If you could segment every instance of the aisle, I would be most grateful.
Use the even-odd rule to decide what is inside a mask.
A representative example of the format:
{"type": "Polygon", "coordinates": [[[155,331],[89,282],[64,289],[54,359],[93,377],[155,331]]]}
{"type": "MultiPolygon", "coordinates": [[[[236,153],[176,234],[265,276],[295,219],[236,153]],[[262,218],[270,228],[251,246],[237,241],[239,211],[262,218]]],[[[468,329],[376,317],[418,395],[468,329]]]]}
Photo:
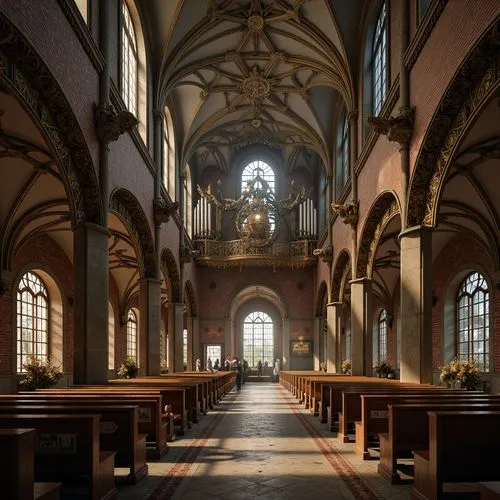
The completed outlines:
{"type": "MultiPolygon", "coordinates": [[[[169,453],[175,453],[175,445],[183,444],[177,465],[168,464],[168,468],[157,481],[153,492],[145,498],[152,500],[167,499],[182,500],[237,500],[241,499],[264,500],[278,499],[282,500],[303,499],[314,500],[354,498],[371,500],[380,498],[403,499],[409,498],[409,486],[390,487],[376,475],[376,461],[364,462],[353,459],[353,444],[344,445],[329,436],[310,414],[301,409],[282,387],[277,384],[261,384],[245,384],[241,393],[232,392],[218,405],[217,409],[202,419],[203,426],[191,440],[183,439],[175,443],[169,453]]],[[[162,464],[154,464],[150,472],[157,475],[162,464]]]]}

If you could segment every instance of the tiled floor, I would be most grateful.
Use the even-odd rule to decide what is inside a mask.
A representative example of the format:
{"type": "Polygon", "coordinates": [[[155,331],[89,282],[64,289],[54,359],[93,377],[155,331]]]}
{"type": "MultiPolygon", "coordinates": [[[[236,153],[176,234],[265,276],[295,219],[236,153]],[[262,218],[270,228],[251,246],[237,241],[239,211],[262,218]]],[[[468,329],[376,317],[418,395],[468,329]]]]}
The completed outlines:
{"type": "Polygon", "coordinates": [[[360,461],[354,453],[354,445],[341,443],[315,418],[305,410],[278,384],[247,383],[241,392],[230,394],[182,438],[171,444],[169,452],[161,462],[150,463],[149,477],[134,486],[119,487],[118,499],[229,500],[250,499],[254,500],[331,499],[382,499],[401,500],[410,498],[410,485],[390,486],[376,474],[378,461],[360,461]]]}

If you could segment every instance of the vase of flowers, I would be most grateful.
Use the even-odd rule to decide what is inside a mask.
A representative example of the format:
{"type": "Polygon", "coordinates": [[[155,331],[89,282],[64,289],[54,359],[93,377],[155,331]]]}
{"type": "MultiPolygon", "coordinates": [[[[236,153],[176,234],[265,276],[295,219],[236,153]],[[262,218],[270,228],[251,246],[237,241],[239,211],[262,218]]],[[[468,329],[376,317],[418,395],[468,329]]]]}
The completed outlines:
{"type": "Polygon", "coordinates": [[[462,362],[456,358],[441,367],[440,376],[440,380],[449,388],[456,388],[459,383],[461,388],[468,390],[479,390],[481,386],[481,381],[480,370],[475,360],[473,359],[469,359],[462,362]]]}
{"type": "Polygon", "coordinates": [[[34,356],[30,356],[27,362],[22,365],[25,373],[24,377],[20,382],[20,389],[28,391],[32,391],[39,389],[49,388],[57,384],[62,377],[63,374],[59,367],[54,365],[48,358],[47,361],[42,361],[34,356]]]}
{"type": "Polygon", "coordinates": [[[342,361],[341,366],[341,370],[343,374],[350,375],[352,374],[352,364],[351,360],[347,359],[346,359],[342,361]]]}
{"type": "Polygon", "coordinates": [[[117,373],[119,377],[129,379],[136,378],[139,373],[139,369],[134,357],[127,357],[126,359],[121,361],[119,369],[117,373]]]}
{"type": "Polygon", "coordinates": [[[381,361],[375,368],[376,373],[378,374],[379,378],[388,378],[390,375],[392,379],[394,375],[394,370],[391,364],[386,361],[381,361]]]}

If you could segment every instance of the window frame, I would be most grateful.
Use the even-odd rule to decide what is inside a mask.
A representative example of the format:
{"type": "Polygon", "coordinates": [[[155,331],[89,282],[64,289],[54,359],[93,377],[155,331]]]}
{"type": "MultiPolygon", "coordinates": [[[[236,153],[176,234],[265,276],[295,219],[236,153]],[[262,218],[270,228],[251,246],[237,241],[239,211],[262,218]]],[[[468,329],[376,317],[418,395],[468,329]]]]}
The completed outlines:
{"type": "Polygon", "coordinates": [[[337,198],[340,196],[350,177],[350,146],[349,127],[347,109],[344,109],[338,122],[337,136],[336,161],[336,174],[337,198]]]}
{"type": "Polygon", "coordinates": [[[120,68],[120,95],[128,111],[130,111],[139,121],[139,63],[140,65],[139,56],[139,49],[137,37],[137,32],[130,9],[126,0],[121,0],[120,11],[120,56],[119,60],[120,68]],[[133,31],[133,39],[135,47],[134,57],[135,55],[135,109],[130,109],[129,104],[129,99],[126,99],[124,95],[124,35],[126,35],[130,42],[130,37],[125,25],[125,19],[124,10],[125,8],[130,21],[130,25],[133,31]]]}
{"type": "Polygon", "coordinates": [[[389,14],[388,2],[383,0],[378,8],[375,20],[371,51],[371,73],[372,112],[374,116],[379,116],[387,99],[389,88],[389,83],[390,76],[389,69],[390,55],[389,24],[390,19],[389,14]],[[378,51],[379,47],[381,48],[380,53],[381,64],[385,59],[385,64],[379,74],[376,70],[378,51]],[[379,75],[383,85],[380,88],[380,94],[377,91],[379,75]],[[384,13],[383,19],[383,23],[379,23],[382,17],[382,13],[384,13]],[[377,102],[377,95],[380,95],[380,102],[377,102]],[[380,31],[378,29],[380,24],[382,24],[380,31]]]}
{"type": "Polygon", "coordinates": [[[456,357],[463,362],[466,359],[474,358],[482,373],[489,373],[492,367],[491,358],[492,351],[491,347],[491,330],[490,287],[486,278],[482,272],[475,270],[467,273],[459,283],[455,297],[455,349],[456,357]],[[483,309],[483,339],[478,340],[474,340],[474,330],[479,329],[474,327],[474,319],[480,315],[474,315],[474,305],[480,305],[474,302],[475,296],[481,292],[486,294],[486,299],[481,302],[483,309]],[[473,344],[483,343],[483,353],[484,363],[480,362],[475,355],[476,351],[473,344]],[[472,292],[467,291],[468,283],[477,279],[479,283],[475,287],[472,292]],[[461,299],[464,297],[469,297],[466,307],[461,307],[461,299]],[[467,332],[467,341],[461,341],[461,332],[467,332]],[[467,330],[461,329],[461,321],[467,321],[467,330]],[[461,310],[467,309],[468,314],[464,317],[460,315],[461,310]],[[466,353],[462,354],[460,347],[466,345],[466,353]]]}
{"type": "MultiPolygon", "coordinates": [[[[39,360],[45,362],[50,359],[51,339],[51,314],[50,316],[51,306],[49,288],[43,279],[33,270],[27,270],[22,275],[17,285],[16,296],[15,316],[16,328],[16,353],[15,358],[16,374],[26,373],[22,367],[23,363],[23,356],[34,356],[39,360]],[[36,297],[41,296],[45,299],[46,318],[38,317],[36,311],[32,317],[32,323],[37,324],[40,319],[45,321],[46,326],[45,335],[45,341],[37,342],[34,335],[35,329],[31,328],[31,339],[28,341],[31,345],[33,353],[25,355],[21,349],[23,342],[21,333],[20,337],[20,328],[22,332],[22,297],[19,295],[27,291],[33,296],[32,305],[37,303],[36,297]],[[43,295],[39,292],[35,293],[29,286],[21,286],[23,282],[28,275],[33,275],[40,284],[40,288],[44,291],[43,295]],[[34,347],[38,344],[45,345],[45,354],[36,353],[34,347]]],[[[33,307],[37,309],[38,305],[33,307]]]]}
{"type": "Polygon", "coordinates": [[[129,308],[127,315],[126,330],[126,354],[127,358],[133,358],[138,365],[138,321],[138,317],[136,313],[133,308],[129,308]],[[133,344],[130,340],[131,335],[130,334],[129,325],[131,324],[135,325],[134,328],[135,341],[133,344]],[[134,344],[134,354],[131,354],[129,347],[134,344]],[[132,313],[133,318],[134,319],[130,318],[132,313]]]}
{"type": "Polygon", "coordinates": [[[388,331],[387,312],[385,308],[379,314],[377,327],[378,329],[378,362],[379,364],[384,361],[387,361],[388,357],[388,331]]]}
{"type": "Polygon", "coordinates": [[[253,311],[245,316],[242,322],[242,330],[243,358],[247,360],[250,367],[256,367],[259,359],[261,360],[263,367],[266,361],[268,361],[268,366],[274,366],[275,350],[275,326],[272,317],[264,311],[253,311]],[[256,333],[262,333],[262,357],[260,358],[255,355],[255,324],[263,325],[261,331],[256,333]],[[266,343],[266,325],[271,325],[271,329],[270,338],[267,334],[267,340],[271,339],[271,344],[266,343]],[[246,334],[250,334],[252,336],[251,343],[245,343],[246,334]],[[249,354],[246,345],[251,347],[251,357],[249,354]],[[251,332],[247,331],[246,325],[251,325],[251,332]]]}

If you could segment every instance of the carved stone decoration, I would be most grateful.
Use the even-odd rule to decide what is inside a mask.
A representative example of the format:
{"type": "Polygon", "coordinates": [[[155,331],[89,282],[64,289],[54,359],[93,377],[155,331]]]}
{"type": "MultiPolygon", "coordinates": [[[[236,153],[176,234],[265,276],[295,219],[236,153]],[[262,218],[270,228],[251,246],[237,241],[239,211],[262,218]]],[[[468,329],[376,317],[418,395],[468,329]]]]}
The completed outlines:
{"type": "Polygon", "coordinates": [[[155,223],[158,224],[167,223],[172,215],[178,210],[179,206],[179,202],[167,202],[160,198],[161,199],[153,199],[153,211],[155,223]]]}
{"type": "Polygon", "coordinates": [[[126,226],[133,240],[139,262],[139,272],[141,278],[156,278],[156,264],[155,247],[154,242],[148,221],[137,199],[127,190],[120,188],[112,193],[109,204],[110,212],[115,213],[122,221],[126,226]]]}
{"type": "Polygon", "coordinates": [[[117,112],[113,105],[107,104],[95,106],[95,112],[96,134],[99,140],[107,144],[117,140],[119,136],[126,132],[130,132],[138,123],[138,121],[132,113],[126,110],[121,110],[117,112]]]}
{"type": "Polygon", "coordinates": [[[245,96],[251,99],[262,99],[270,95],[272,81],[268,79],[261,75],[259,68],[255,65],[252,70],[252,72],[249,76],[242,80],[240,85],[241,91],[245,96]]]}
{"type": "Polygon", "coordinates": [[[400,109],[399,115],[395,117],[383,118],[382,117],[368,116],[367,120],[370,127],[378,134],[386,135],[388,140],[396,142],[402,145],[409,145],[413,131],[414,119],[414,108],[405,107],[400,109]]]}
{"type": "Polygon", "coordinates": [[[349,224],[353,228],[357,225],[359,214],[359,202],[351,201],[343,205],[341,204],[331,204],[331,208],[332,212],[340,217],[344,224],[349,224]]]}
{"type": "Polygon", "coordinates": [[[187,263],[191,262],[191,260],[199,255],[199,251],[195,250],[188,246],[182,246],[179,251],[180,253],[180,259],[181,263],[187,263]]]}
{"type": "Polygon", "coordinates": [[[332,295],[331,300],[334,302],[338,302],[343,299],[342,292],[345,286],[345,280],[346,280],[351,268],[350,257],[348,251],[344,249],[342,250],[337,258],[334,268],[332,278],[332,295]]]}
{"type": "Polygon", "coordinates": [[[357,262],[356,278],[361,278],[366,277],[371,279],[373,270],[374,258],[380,238],[387,224],[396,214],[400,214],[399,204],[392,192],[385,192],[375,202],[367,217],[361,238],[357,262]]]}
{"type": "Polygon", "coordinates": [[[314,255],[320,258],[323,262],[327,264],[331,264],[333,260],[333,249],[330,245],[325,248],[315,249],[313,252],[314,255]]]}
{"type": "Polygon", "coordinates": [[[247,25],[250,31],[255,32],[259,32],[263,31],[265,24],[264,18],[262,16],[256,15],[252,15],[248,18],[247,25]]]}
{"type": "Polygon", "coordinates": [[[181,303],[181,282],[180,275],[177,262],[171,250],[167,248],[164,248],[161,254],[161,266],[162,272],[165,278],[170,284],[170,295],[172,303],[181,303]]]}
{"type": "Polygon", "coordinates": [[[500,86],[500,66],[497,61],[500,50],[500,20],[497,21],[476,45],[463,64],[455,78],[448,87],[428,128],[417,159],[409,194],[406,228],[419,225],[433,226],[436,221],[440,193],[455,154],[460,146],[462,139],[474,120],[477,113],[500,86]]]}
{"type": "Polygon", "coordinates": [[[10,93],[14,94],[16,98],[24,101],[24,106],[44,134],[63,177],[71,210],[72,224],[85,220],[90,222],[99,223],[103,222],[102,206],[96,172],[85,140],[78,122],[58,83],[45,64],[22,34],[13,26],[6,16],[0,13],[0,58],[3,62],[0,66],[0,85],[5,85],[10,93]]]}

